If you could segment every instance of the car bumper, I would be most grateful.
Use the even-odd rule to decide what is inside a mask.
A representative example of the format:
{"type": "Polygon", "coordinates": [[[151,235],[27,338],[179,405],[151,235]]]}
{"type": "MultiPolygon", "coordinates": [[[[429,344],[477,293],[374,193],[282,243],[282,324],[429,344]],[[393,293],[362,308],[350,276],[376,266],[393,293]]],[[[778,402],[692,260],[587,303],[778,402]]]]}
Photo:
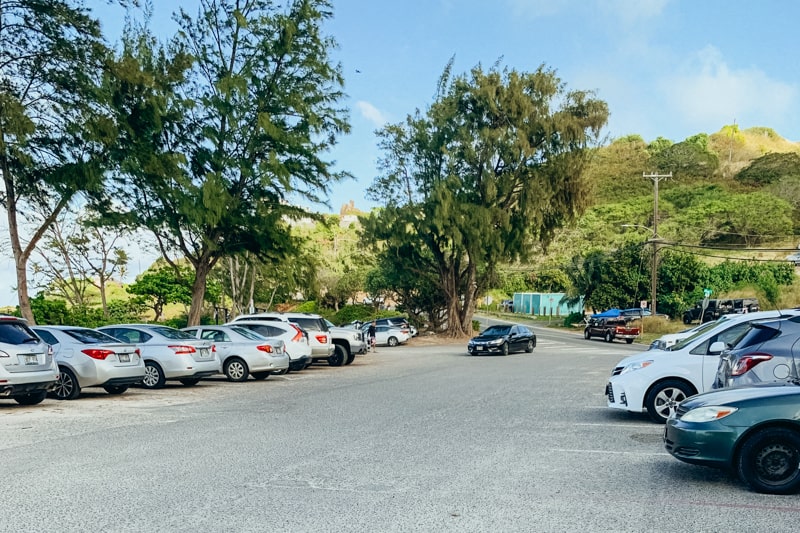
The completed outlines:
{"type": "Polygon", "coordinates": [[[305,369],[312,361],[311,356],[302,356],[295,359],[291,359],[289,365],[289,369],[293,371],[297,371],[305,369]]]}
{"type": "Polygon", "coordinates": [[[611,378],[606,385],[604,393],[609,408],[634,412],[642,412],[643,408],[643,389],[636,385],[635,381],[630,379],[621,379],[618,375],[611,378]]]}
{"type": "Polygon", "coordinates": [[[687,463],[720,468],[727,468],[732,465],[733,451],[739,438],[747,428],[732,426],[727,426],[717,421],[698,423],[683,422],[676,418],[671,418],[666,423],[664,435],[664,447],[674,457],[687,463]]]}
{"type": "Polygon", "coordinates": [[[145,372],[144,362],[140,360],[140,364],[129,366],[102,366],[98,365],[95,369],[94,375],[84,376],[77,376],[82,387],[100,385],[120,385],[140,383],[143,380],[145,372]]]}
{"type": "Polygon", "coordinates": [[[288,355],[284,354],[285,355],[277,355],[251,359],[246,361],[251,372],[270,371],[275,371],[287,369],[290,365],[290,359],[288,355]]]}
{"type": "Polygon", "coordinates": [[[503,345],[502,344],[498,345],[478,345],[468,346],[468,353],[473,354],[502,353],[502,349],[503,345]]]}
{"type": "Polygon", "coordinates": [[[55,386],[56,380],[52,380],[35,382],[8,384],[0,384],[0,398],[6,398],[43,391],[50,391],[55,386]]]}
{"type": "Polygon", "coordinates": [[[166,379],[191,378],[196,378],[212,376],[221,372],[219,359],[215,359],[206,361],[196,361],[190,358],[186,358],[183,366],[178,368],[173,367],[168,370],[164,369],[166,379]]]}

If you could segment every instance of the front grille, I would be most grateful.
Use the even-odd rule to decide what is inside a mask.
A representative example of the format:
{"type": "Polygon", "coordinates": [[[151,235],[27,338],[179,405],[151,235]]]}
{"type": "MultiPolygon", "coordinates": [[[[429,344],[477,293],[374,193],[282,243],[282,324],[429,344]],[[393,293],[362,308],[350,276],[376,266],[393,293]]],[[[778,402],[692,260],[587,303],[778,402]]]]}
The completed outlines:
{"type": "Polygon", "coordinates": [[[613,376],[619,375],[622,371],[624,367],[620,366],[613,369],[612,373],[612,377],[613,376]]]}
{"type": "Polygon", "coordinates": [[[609,402],[614,403],[614,400],[613,387],[611,383],[608,383],[606,387],[606,395],[608,398],[609,402]]]}

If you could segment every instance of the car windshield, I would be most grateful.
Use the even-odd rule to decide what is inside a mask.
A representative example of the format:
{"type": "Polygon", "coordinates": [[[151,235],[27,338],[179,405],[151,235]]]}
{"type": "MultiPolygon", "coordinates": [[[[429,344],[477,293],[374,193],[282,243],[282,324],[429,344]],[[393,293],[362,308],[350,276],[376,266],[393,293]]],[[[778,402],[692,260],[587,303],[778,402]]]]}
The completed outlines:
{"type": "Polygon", "coordinates": [[[483,331],[482,335],[506,335],[510,332],[511,326],[507,326],[495,325],[490,327],[483,331]]]}
{"type": "Polygon", "coordinates": [[[696,339],[721,324],[730,320],[726,315],[713,322],[708,322],[696,328],[690,336],[680,340],[674,345],[668,348],[668,351],[677,351],[682,349],[692,343],[696,339]]]}

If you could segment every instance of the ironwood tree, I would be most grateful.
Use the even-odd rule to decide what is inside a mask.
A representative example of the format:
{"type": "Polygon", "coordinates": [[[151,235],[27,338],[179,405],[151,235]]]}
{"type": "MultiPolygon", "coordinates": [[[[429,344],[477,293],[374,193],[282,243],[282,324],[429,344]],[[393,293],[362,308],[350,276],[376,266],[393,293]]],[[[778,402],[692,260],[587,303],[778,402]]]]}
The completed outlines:
{"type": "Polygon", "coordinates": [[[453,337],[470,335],[477,299],[501,262],[525,258],[533,241],[547,242],[559,228],[579,215],[587,204],[583,176],[589,147],[595,142],[608,117],[608,106],[589,92],[568,90],[554,71],[543,66],[531,73],[495,66],[485,72],[479,65],[467,75],[451,76],[452,60],[440,78],[436,100],[426,111],[409,115],[404,122],[387,126],[378,133],[384,155],[380,163],[381,173],[368,190],[368,196],[384,207],[364,219],[366,234],[375,242],[380,242],[385,253],[404,261],[403,247],[419,250],[413,255],[414,266],[434,276],[445,299],[446,332],[453,337]]]}

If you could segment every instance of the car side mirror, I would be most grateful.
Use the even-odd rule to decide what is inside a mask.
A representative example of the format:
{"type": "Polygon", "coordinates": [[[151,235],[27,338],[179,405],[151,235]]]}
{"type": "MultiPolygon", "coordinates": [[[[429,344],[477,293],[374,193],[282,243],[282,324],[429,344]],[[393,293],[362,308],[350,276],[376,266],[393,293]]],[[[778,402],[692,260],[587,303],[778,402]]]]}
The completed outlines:
{"type": "Polygon", "coordinates": [[[717,341],[712,343],[709,349],[709,355],[720,355],[723,351],[727,349],[727,344],[721,341],[717,341]]]}

